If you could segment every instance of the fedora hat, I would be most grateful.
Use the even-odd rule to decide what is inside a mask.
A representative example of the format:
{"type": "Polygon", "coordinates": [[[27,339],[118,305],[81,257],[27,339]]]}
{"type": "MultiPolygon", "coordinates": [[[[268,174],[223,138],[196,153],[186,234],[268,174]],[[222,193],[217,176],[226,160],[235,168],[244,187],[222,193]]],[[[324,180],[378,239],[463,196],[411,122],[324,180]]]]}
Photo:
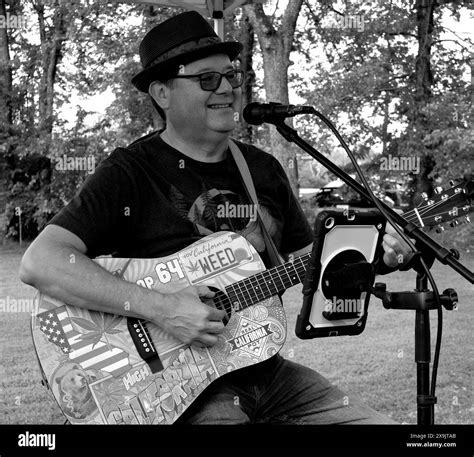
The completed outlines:
{"type": "Polygon", "coordinates": [[[141,42],[139,48],[139,53],[143,70],[133,77],[131,81],[134,86],[141,91],[147,93],[151,82],[160,78],[171,76],[171,72],[176,72],[179,66],[216,54],[227,54],[231,61],[235,59],[242,49],[241,43],[234,41],[222,41],[208,22],[197,11],[189,11],[173,17],[156,26],[147,33],[141,42]]]}

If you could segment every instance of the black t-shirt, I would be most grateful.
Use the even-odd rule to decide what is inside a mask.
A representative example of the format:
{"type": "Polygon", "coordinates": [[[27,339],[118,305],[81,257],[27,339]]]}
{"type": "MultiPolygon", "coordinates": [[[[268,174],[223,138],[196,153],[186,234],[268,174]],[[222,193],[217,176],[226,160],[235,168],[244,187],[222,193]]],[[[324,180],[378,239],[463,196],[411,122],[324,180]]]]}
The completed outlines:
{"type": "MultiPolygon", "coordinates": [[[[212,232],[228,230],[241,234],[262,254],[265,250],[263,237],[253,208],[250,204],[237,167],[229,150],[224,161],[209,163],[193,160],[170,146],[155,132],[138,140],[127,147],[114,150],[86,180],[74,198],[49,222],[75,233],[87,245],[87,254],[90,258],[110,254],[117,257],[138,258],[156,258],[171,254],[186,247],[203,236],[203,227],[212,232]]],[[[278,250],[285,254],[301,249],[312,242],[312,231],[298,202],[295,198],[284,170],[274,157],[255,147],[237,142],[250,170],[265,224],[278,250]]]]}

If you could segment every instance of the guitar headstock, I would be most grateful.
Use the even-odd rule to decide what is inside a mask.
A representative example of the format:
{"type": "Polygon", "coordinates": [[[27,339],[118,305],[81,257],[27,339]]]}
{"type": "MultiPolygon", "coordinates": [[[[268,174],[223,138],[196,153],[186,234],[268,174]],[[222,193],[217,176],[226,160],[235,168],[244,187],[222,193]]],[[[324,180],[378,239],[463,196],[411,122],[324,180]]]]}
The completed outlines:
{"type": "Polygon", "coordinates": [[[453,227],[465,222],[469,223],[470,220],[468,215],[471,209],[471,199],[474,189],[473,180],[456,184],[450,180],[450,188],[446,189],[439,187],[435,188],[435,192],[433,196],[429,198],[426,194],[421,194],[422,200],[416,208],[417,217],[422,220],[424,227],[437,227],[438,232],[445,230],[443,224],[447,222],[453,227]]]}

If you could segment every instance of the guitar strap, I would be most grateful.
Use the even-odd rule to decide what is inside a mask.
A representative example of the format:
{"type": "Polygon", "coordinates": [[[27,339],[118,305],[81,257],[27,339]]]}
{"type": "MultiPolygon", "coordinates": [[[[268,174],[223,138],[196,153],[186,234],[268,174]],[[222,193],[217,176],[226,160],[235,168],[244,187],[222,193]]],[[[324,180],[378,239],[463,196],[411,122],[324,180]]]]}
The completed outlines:
{"type": "Polygon", "coordinates": [[[231,139],[229,139],[229,147],[235,162],[239,170],[246,190],[251,202],[253,203],[256,209],[257,216],[257,220],[261,228],[269,260],[273,266],[280,265],[282,262],[277,249],[268,231],[265,226],[259,206],[257,197],[251,174],[245,159],[241,151],[235,142],[231,139]]]}

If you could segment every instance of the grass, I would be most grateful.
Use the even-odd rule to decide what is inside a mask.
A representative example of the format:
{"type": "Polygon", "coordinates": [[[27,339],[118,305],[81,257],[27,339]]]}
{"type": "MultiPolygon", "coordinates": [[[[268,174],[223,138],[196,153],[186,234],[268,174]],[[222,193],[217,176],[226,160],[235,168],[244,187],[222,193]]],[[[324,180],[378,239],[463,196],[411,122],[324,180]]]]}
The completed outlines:
{"type": "MultiPolygon", "coordinates": [[[[366,330],[360,336],[300,340],[294,335],[295,321],[301,305],[301,286],[296,286],[286,292],[284,297],[289,329],[287,341],[281,352],[283,356],[316,369],[347,392],[350,401],[351,396],[357,396],[377,410],[388,415],[400,423],[416,424],[416,366],[414,362],[414,311],[385,310],[378,299],[371,299],[366,330]]],[[[438,400],[435,416],[436,424],[472,424],[473,403],[472,380],[474,310],[472,306],[473,287],[450,268],[436,262],[432,270],[440,291],[452,286],[459,294],[459,307],[457,311],[444,312],[443,338],[436,393],[438,400]]],[[[2,313],[0,319],[0,424],[63,424],[64,418],[50,392],[40,384],[41,377],[30,334],[30,317],[28,313],[2,313]]],[[[35,290],[21,283],[17,276],[19,264],[24,249],[10,244],[0,249],[0,298],[28,299],[35,297],[35,290]]],[[[412,290],[415,283],[415,274],[411,272],[397,272],[377,279],[386,283],[389,291],[412,290]]],[[[434,350],[437,319],[436,312],[431,312],[432,354],[434,350]]],[[[462,262],[472,270],[474,262],[472,251],[462,262]]]]}

